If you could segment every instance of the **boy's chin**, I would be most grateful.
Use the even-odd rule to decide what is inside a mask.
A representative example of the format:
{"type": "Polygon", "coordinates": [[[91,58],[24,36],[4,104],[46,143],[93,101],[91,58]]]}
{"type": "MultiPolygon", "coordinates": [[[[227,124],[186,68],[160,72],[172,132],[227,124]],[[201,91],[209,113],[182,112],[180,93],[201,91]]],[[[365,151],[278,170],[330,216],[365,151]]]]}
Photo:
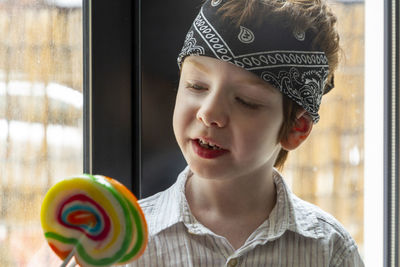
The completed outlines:
{"type": "Polygon", "coordinates": [[[228,169],[222,166],[204,166],[204,164],[191,164],[189,163],[190,170],[193,172],[194,176],[201,178],[213,180],[221,180],[228,179],[232,177],[232,173],[228,167],[228,169]]]}

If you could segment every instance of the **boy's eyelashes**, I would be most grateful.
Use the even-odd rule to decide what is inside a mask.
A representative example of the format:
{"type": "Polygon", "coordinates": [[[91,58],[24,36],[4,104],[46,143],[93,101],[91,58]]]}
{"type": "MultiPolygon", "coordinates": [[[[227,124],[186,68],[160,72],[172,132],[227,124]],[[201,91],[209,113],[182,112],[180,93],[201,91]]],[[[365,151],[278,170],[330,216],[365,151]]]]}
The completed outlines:
{"type": "MultiPolygon", "coordinates": [[[[261,104],[257,104],[243,99],[244,98],[239,97],[235,97],[235,99],[238,103],[247,108],[255,110],[261,108],[262,106],[261,104]]],[[[207,89],[207,87],[195,83],[191,83],[187,82],[186,84],[186,88],[192,89],[198,91],[208,90],[207,89]]]]}
{"type": "Polygon", "coordinates": [[[205,90],[206,88],[206,87],[195,83],[191,83],[187,82],[186,84],[186,88],[190,88],[196,90],[205,90]]]}
{"type": "Polygon", "coordinates": [[[249,102],[242,99],[243,98],[236,97],[235,99],[241,104],[246,107],[250,109],[254,109],[254,110],[258,109],[263,106],[262,105],[249,102]]]}

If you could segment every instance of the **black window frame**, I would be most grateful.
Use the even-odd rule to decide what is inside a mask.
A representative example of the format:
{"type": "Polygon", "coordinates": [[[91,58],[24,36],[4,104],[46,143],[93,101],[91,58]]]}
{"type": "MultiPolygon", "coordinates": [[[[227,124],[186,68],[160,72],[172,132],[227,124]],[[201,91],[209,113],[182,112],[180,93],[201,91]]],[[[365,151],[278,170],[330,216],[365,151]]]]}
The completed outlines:
{"type": "Polygon", "coordinates": [[[141,82],[140,57],[140,1],[120,0],[115,1],[95,0],[83,0],[82,10],[83,14],[83,31],[84,115],[84,134],[84,156],[83,169],[85,173],[100,174],[115,178],[127,186],[140,199],[140,179],[141,175],[140,144],[141,121],[140,117],[141,103],[140,86],[141,82]]]}

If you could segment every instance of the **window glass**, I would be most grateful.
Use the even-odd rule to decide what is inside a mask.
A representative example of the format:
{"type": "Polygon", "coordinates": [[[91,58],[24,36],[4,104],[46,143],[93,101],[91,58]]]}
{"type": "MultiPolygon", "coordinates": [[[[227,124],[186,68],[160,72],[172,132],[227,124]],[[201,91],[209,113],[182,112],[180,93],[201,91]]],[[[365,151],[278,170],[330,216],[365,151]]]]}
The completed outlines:
{"type": "Polygon", "coordinates": [[[31,0],[7,0],[0,3],[0,163],[0,266],[26,266],[36,258],[36,266],[49,266],[43,258],[39,259],[38,254],[45,243],[40,223],[40,207],[46,191],[59,179],[82,172],[83,161],[82,112],[83,99],[82,94],[82,22],[81,1],[31,0]]]}
{"type": "Polygon", "coordinates": [[[283,172],[286,178],[292,186],[292,190],[301,198],[317,205],[337,218],[345,227],[357,242],[361,254],[363,254],[364,230],[363,196],[364,176],[364,44],[364,3],[360,1],[347,2],[343,1],[330,3],[332,8],[338,18],[338,28],[342,50],[339,67],[335,73],[335,88],[323,97],[320,113],[321,118],[319,123],[314,126],[311,135],[305,143],[296,150],[290,153],[287,164],[283,172]]]}

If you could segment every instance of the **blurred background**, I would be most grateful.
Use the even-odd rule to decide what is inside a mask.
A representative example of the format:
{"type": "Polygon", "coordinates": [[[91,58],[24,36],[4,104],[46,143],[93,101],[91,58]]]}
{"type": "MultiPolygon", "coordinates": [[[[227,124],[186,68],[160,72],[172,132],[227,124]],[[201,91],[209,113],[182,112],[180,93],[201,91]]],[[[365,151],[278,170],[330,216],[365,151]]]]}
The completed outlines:
{"type": "Polygon", "coordinates": [[[57,180],[72,175],[82,173],[83,154],[82,149],[82,108],[83,104],[82,89],[83,80],[82,67],[82,20],[81,3],[74,1],[52,1],[15,0],[11,1],[0,1],[0,266],[26,266],[34,255],[43,246],[44,239],[40,223],[40,206],[45,193],[57,180]]]}
{"type": "MultiPolygon", "coordinates": [[[[40,206],[46,191],[59,179],[82,172],[83,159],[82,94],[83,75],[82,54],[82,1],[28,0],[0,0],[0,266],[26,266],[44,245],[44,239],[40,224],[40,206]]],[[[312,135],[301,148],[290,155],[283,173],[294,192],[302,198],[316,204],[339,219],[351,233],[363,252],[363,241],[364,129],[364,1],[330,1],[338,17],[338,24],[343,52],[341,63],[335,77],[335,89],[323,98],[321,120],[314,128],[312,135]]],[[[142,2],[142,198],[164,189],[173,183],[185,164],[174,138],[172,130],[172,115],[179,76],[176,59],[182,45],[184,37],[202,1],[179,0],[170,2],[155,0],[142,2]]]]}

